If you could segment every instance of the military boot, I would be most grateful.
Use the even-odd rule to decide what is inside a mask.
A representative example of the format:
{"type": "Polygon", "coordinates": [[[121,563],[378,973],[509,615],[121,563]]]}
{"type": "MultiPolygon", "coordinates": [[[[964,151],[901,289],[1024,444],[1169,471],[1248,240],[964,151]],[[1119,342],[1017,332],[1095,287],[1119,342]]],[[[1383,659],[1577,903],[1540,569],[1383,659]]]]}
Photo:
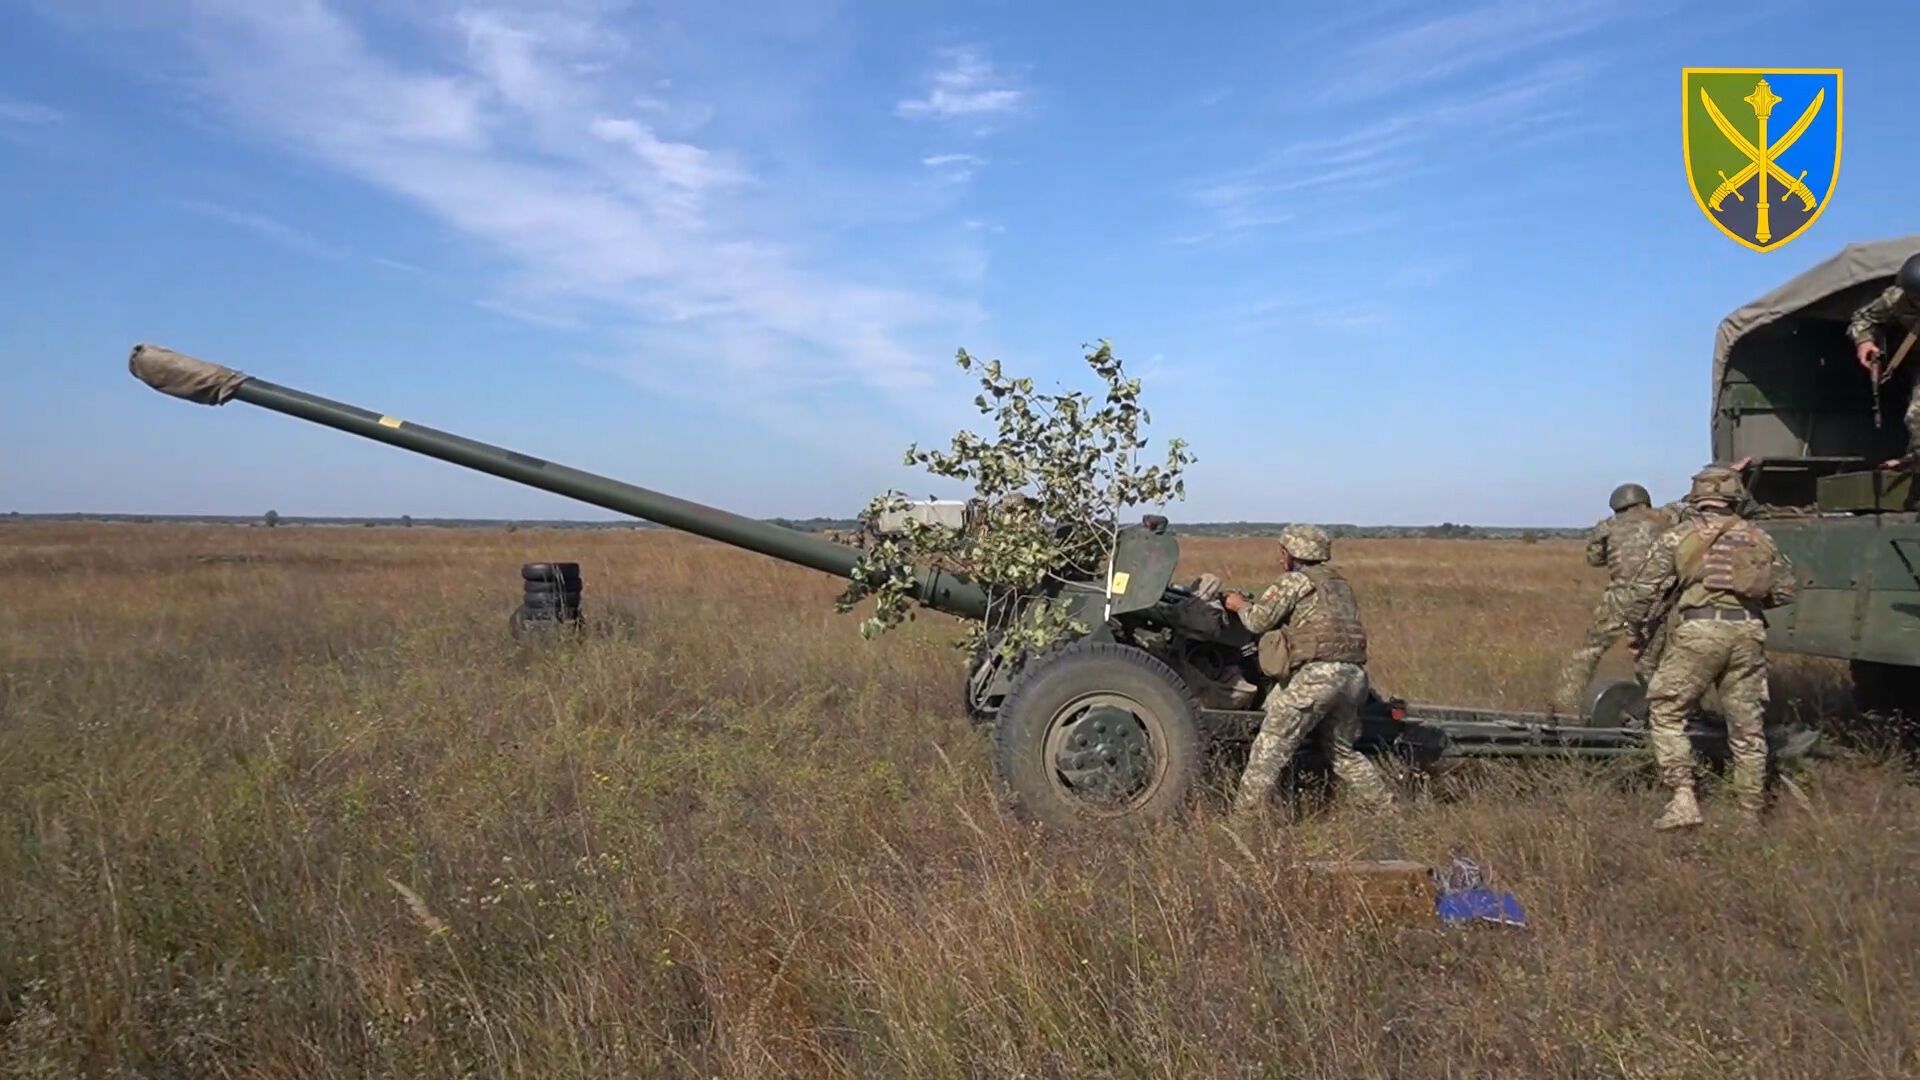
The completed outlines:
{"type": "Polygon", "coordinates": [[[1661,831],[1701,826],[1703,820],[1692,787],[1676,788],[1664,812],[1655,822],[1653,828],[1661,831]]]}

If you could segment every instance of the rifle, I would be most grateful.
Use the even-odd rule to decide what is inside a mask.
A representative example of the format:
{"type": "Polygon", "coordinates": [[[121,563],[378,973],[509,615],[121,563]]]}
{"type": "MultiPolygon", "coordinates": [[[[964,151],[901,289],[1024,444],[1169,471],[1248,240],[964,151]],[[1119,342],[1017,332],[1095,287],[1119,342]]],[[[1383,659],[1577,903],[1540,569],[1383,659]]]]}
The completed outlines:
{"type": "Polygon", "coordinates": [[[1872,379],[1872,387],[1874,419],[1876,430],[1883,426],[1881,403],[1881,388],[1904,361],[1920,336],[1920,325],[1908,331],[1889,362],[1883,369],[1876,363],[1870,363],[1869,368],[1872,379]]]}
{"type": "Polygon", "coordinates": [[[1628,627],[1629,640],[1640,644],[1634,653],[1636,672],[1644,683],[1649,681],[1668,643],[1671,608],[1677,600],[1682,587],[1677,580],[1663,594],[1644,620],[1628,627]]]}

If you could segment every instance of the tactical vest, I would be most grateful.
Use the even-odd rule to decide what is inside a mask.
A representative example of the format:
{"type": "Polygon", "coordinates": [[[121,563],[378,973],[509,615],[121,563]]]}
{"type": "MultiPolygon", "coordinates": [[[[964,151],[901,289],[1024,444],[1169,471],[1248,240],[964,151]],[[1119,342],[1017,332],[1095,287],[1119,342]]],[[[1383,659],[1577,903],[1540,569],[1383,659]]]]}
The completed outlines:
{"type": "Polygon", "coordinates": [[[1606,561],[1611,582],[1617,585],[1626,583],[1643,564],[1655,541],[1673,522],[1663,512],[1647,506],[1636,506],[1619,514],[1609,522],[1606,553],[1606,561]]]}
{"type": "Polygon", "coordinates": [[[1283,628],[1290,672],[1309,662],[1338,662],[1365,664],[1367,660],[1367,641],[1352,588],[1337,570],[1323,563],[1299,568],[1314,586],[1311,602],[1304,614],[1291,618],[1283,628]]]}
{"type": "Polygon", "coordinates": [[[1678,552],[1684,585],[1679,601],[1679,607],[1763,607],[1773,591],[1775,546],[1764,532],[1736,516],[1703,522],[1682,540],[1682,550],[1678,552]]]}

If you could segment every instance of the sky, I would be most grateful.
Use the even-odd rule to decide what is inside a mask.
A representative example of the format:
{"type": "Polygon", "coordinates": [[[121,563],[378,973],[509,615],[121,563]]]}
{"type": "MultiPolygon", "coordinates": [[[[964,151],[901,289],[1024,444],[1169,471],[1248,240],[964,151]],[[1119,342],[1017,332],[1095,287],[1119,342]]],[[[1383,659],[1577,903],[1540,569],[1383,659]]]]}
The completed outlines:
{"type": "Polygon", "coordinates": [[[595,518],[592,509],[238,403],[214,411],[152,394],[126,373],[129,347],[152,341],[295,387],[756,516],[850,516],[881,490],[960,495],[900,463],[909,442],[938,443],[976,419],[957,347],[1047,384],[1091,388],[1081,347],[1105,337],[1142,382],[1156,440],[1184,437],[1199,457],[1174,518],[1567,526],[1599,518],[1614,484],[1638,480],[1665,501],[1709,455],[1710,342],[1722,316],[1850,242],[1915,233],[1910,14],[1902,4],[1625,2],[1301,5],[681,3],[459,0],[0,0],[0,511],[595,518]],[[1680,71],[1686,66],[1844,67],[1842,162],[1830,204],[1799,239],[1762,254],[1714,229],[1690,193],[1681,151],[1680,71]]]}

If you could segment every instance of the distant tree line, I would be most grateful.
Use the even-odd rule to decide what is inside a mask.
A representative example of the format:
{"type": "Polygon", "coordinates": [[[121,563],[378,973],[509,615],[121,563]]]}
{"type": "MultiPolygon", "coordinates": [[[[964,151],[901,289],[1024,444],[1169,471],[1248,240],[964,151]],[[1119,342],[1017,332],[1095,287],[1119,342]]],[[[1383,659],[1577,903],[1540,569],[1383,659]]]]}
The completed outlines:
{"type": "MultiPolygon", "coordinates": [[[[104,522],[263,525],[267,527],[304,526],[424,527],[476,529],[643,530],[661,527],[635,518],[598,521],[434,518],[403,515],[396,517],[308,517],[284,515],[274,509],[257,516],[225,515],[152,515],[71,513],[31,514],[12,511],[5,516],[12,521],[100,521],[104,522]]],[[[1333,537],[1518,540],[1531,543],[1542,540],[1579,538],[1585,534],[1585,528],[1477,526],[1446,522],[1436,525],[1356,525],[1345,522],[1324,525],[1333,537]]],[[[1175,532],[1197,536],[1241,537],[1277,535],[1289,523],[1241,521],[1221,522],[1175,522],[1175,532]]],[[[861,527],[857,519],[824,517],[793,518],[776,517],[762,520],[807,533],[854,533],[861,527]]]]}

